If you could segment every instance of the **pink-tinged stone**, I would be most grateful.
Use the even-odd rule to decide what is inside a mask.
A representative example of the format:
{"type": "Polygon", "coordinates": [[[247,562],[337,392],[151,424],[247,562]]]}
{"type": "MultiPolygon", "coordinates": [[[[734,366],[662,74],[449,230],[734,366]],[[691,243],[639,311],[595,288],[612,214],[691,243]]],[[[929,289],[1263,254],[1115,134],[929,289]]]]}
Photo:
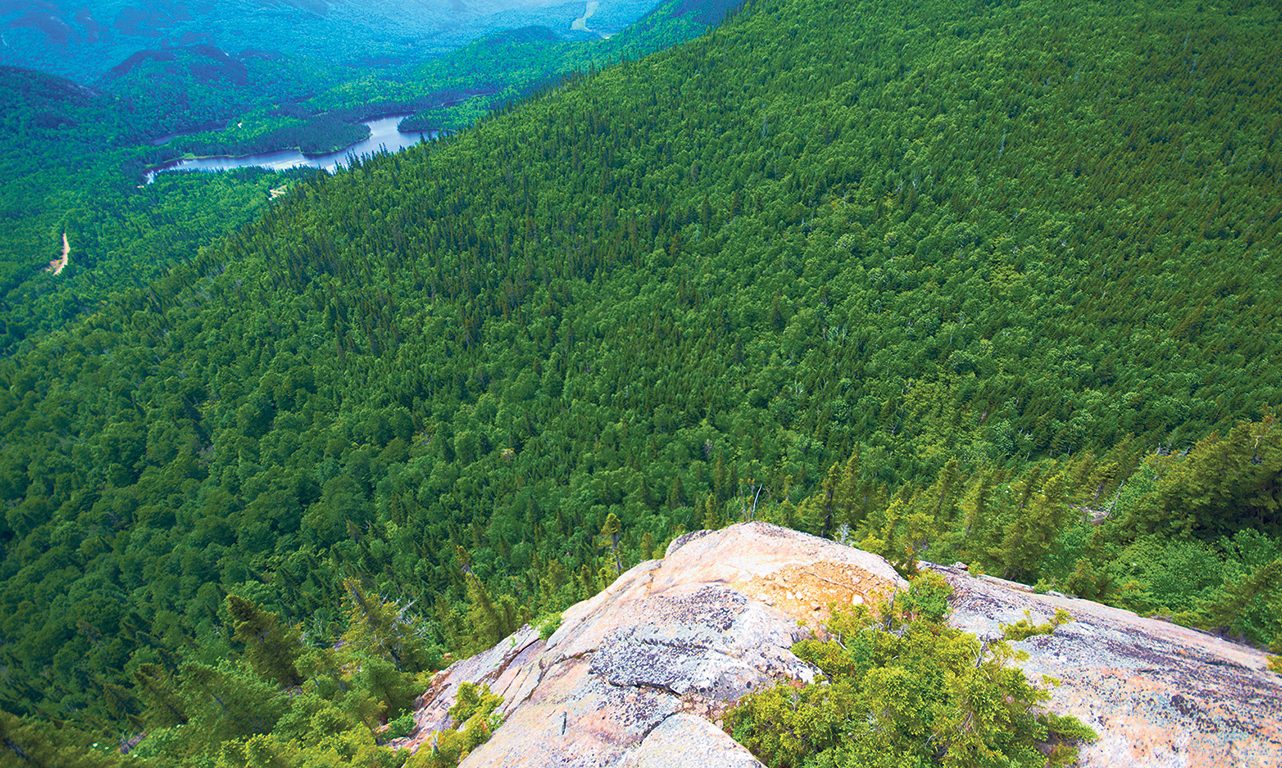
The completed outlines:
{"type": "MultiPolygon", "coordinates": [[[[792,654],[791,646],[820,628],[834,607],[880,603],[906,584],[882,558],[830,541],[761,523],[747,523],[714,532],[699,531],[674,540],[663,559],[645,562],[624,573],[604,592],[567,610],[558,630],[545,642],[528,626],[489,650],[440,672],[420,702],[417,733],[395,745],[419,749],[452,724],[447,714],[461,682],[484,683],[503,698],[503,725],[461,764],[465,767],[748,768],[760,765],[715,725],[726,708],[747,693],[781,681],[811,681],[816,671],[792,654]]],[[[1036,636],[1015,645],[1029,654],[1023,668],[1038,685],[1046,674],[1062,681],[1051,689],[1051,709],[1081,717],[1101,735],[1099,741],[1083,748],[1081,765],[1198,768],[1282,766],[1282,678],[1266,670],[1265,654],[1197,632],[1085,601],[1033,593],[1022,585],[967,574],[963,569],[928,566],[941,572],[955,586],[953,624],[987,639],[1001,637],[1003,626],[1030,614],[1036,622],[1047,621],[1060,606],[1076,618],[1048,636],[1036,636]]]]}
{"type": "Polygon", "coordinates": [[[1012,624],[1028,614],[1035,624],[1047,623],[1058,608],[1067,611],[1075,621],[1060,625],[1051,635],[1038,635],[1012,645],[1029,655],[1020,665],[1034,683],[1046,675],[1060,681],[1051,687],[1050,709],[1073,714],[1096,730],[1100,740],[1081,747],[1081,766],[1132,766],[1150,768],[1258,768],[1282,765],[1282,677],[1268,671],[1265,653],[1197,631],[1096,603],[1055,594],[1036,594],[1024,585],[989,577],[973,577],[961,569],[929,566],[945,575],[954,588],[950,624],[986,639],[1001,638],[1003,624],[1012,624]]]}

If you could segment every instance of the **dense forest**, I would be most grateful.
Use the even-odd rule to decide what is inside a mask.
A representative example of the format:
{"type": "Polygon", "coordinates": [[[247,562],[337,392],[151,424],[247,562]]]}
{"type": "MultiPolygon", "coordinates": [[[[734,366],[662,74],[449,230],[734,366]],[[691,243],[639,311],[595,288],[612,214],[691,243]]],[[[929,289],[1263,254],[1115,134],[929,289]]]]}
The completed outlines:
{"type": "MultiPolygon", "coordinates": [[[[158,178],[144,185],[144,172],[182,158],[248,154],[294,149],[311,154],[335,153],[369,136],[364,120],[387,115],[414,114],[404,129],[457,130],[532,93],[553,87],[567,77],[678,44],[720,22],[737,3],[724,0],[666,0],[642,15],[636,2],[619,3],[611,16],[637,21],[607,39],[561,34],[543,26],[498,31],[442,51],[421,46],[399,63],[379,67],[342,65],[348,51],[331,60],[286,52],[247,50],[233,55],[204,43],[139,52],[88,85],[19,68],[0,67],[0,171],[6,179],[0,202],[0,342],[0,355],[7,355],[27,340],[93,309],[115,293],[144,285],[258,214],[267,203],[270,190],[285,187],[300,173],[269,174],[251,171],[193,179],[158,178]],[[65,270],[55,277],[43,273],[66,231],[74,253],[65,270]]],[[[542,10],[549,22],[565,10],[542,10]]],[[[277,42],[284,47],[291,33],[283,30],[277,42]]]]}
{"type": "MultiPolygon", "coordinates": [[[[1282,199],[1282,73],[1275,65],[1282,12],[1270,3],[931,0],[892,8],[882,0],[757,0],[721,28],[674,49],[571,81],[434,144],[293,182],[292,192],[210,249],[0,362],[1,697],[7,741],[63,759],[92,740],[149,735],[127,760],[107,750],[83,754],[87,765],[154,760],[165,766],[398,765],[405,759],[377,746],[424,672],[590,595],[680,532],[752,517],[776,520],[883,553],[911,572],[917,559],[966,560],[976,569],[1133,608],[1282,650],[1282,350],[1282,199]]],[[[489,712],[480,693],[466,721],[483,725],[489,712]]]]}
{"type": "Polygon", "coordinates": [[[432,60],[394,79],[374,73],[318,94],[307,103],[313,110],[349,110],[357,94],[365,103],[409,105],[414,113],[404,124],[406,129],[455,131],[466,128],[484,116],[539,91],[558,84],[563,78],[643,56],[691,38],[718,24],[739,7],[741,0],[668,0],[614,36],[589,42],[565,39],[545,27],[524,27],[487,36],[449,54],[432,60]],[[432,83],[441,93],[453,97],[433,103],[414,99],[424,83],[432,83]]]}

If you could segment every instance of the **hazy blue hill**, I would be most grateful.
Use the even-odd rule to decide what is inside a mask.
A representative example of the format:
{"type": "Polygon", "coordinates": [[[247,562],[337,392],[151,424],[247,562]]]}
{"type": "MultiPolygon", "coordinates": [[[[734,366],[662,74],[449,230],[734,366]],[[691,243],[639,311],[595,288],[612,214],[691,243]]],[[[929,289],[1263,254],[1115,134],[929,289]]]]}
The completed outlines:
{"type": "MultiPolygon", "coordinates": [[[[141,2],[137,0],[26,0],[0,3],[0,63],[39,69],[89,83],[141,52],[200,45],[218,49],[233,57],[253,49],[348,65],[382,61],[408,62],[421,59],[424,55],[445,52],[476,37],[497,30],[537,23],[553,26],[568,33],[572,21],[584,12],[584,3],[561,0],[458,0],[448,3],[401,0],[300,0],[296,2],[267,2],[263,0],[227,0],[215,3],[180,0],[141,2]]],[[[608,31],[617,31],[653,8],[653,0],[603,0],[593,18],[608,31]]]]}
{"type": "Polygon", "coordinates": [[[735,11],[743,4],[743,0],[680,0],[675,6],[674,11],[675,15],[679,16],[692,15],[698,22],[706,24],[718,24],[729,14],[735,11]]]}

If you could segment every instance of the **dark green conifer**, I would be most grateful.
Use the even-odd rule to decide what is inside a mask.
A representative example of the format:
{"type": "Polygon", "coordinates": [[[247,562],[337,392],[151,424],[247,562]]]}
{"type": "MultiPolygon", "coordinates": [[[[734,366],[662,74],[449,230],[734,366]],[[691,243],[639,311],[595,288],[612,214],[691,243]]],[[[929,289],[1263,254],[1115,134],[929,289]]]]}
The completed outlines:
{"type": "Polygon", "coordinates": [[[296,665],[297,659],[302,648],[297,631],[282,624],[279,618],[252,601],[235,595],[227,595],[226,606],[231,618],[234,639],[243,645],[246,659],[258,674],[287,688],[298,686],[303,682],[296,665]]]}

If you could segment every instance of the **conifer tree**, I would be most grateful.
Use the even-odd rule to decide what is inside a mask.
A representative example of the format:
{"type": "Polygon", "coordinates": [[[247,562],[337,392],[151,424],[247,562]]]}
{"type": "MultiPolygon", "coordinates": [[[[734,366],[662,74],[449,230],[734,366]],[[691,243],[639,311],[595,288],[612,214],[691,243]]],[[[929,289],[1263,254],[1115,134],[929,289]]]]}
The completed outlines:
{"type": "Polygon", "coordinates": [[[648,560],[654,557],[655,542],[652,534],[648,530],[642,534],[639,550],[642,560],[648,560]]]}
{"type": "Polygon", "coordinates": [[[722,524],[722,519],[717,505],[714,500],[714,496],[710,495],[704,498],[703,509],[702,527],[707,530],[717,530],[721,528],[722,524]]]}
{"type": "Polygon", "coordinates": [[[622,563],[620,558],[619,549],[622,528],[620,520],[614,512],[609,512],[600,533],[601,540],[610,548],[615,568],[616,575],[622,572],[622,563]]]}
{"type": "Polygon", "coordinates": [[[287,688],[297,687],[303,681],[296,665],[301,646],[297,630],[282,625],[280,618],[251,601],[235,595],[228,595],[226,599],[227,610],[231,617],[234,638],[244,646],[245,658],[258,674],[287,688]]]}
{"type": "Polygon", "coordinates": [[[718,453],[714,463],[712,481],[713,496],[719,501],[723,501],[728,497],[729,487],[727,470],[723,455],[718,453]]]}
{"type": "Polygon", "coordinates": [[[819,496],[812,496],[804,499],[792,509],[785,508],[784,513],[792,512],[791,519],[785,518],[786,524],[794,524],[803,531],[816,535],[821,535],[825,518],[823,497],[819,496]]]}
{"type": "Polygon", "coordinates": [[[993,532],[996,527],[991,504],[995,476],[994,472],[986,470],[976,474],[963,494],[959,505],[962,517],[961,550],[966,557],[986,559],[990,557],[989,550],[996,543],[992,540],[993,532]]]}
{"type": "Polygon", "coordinates": [[[193,662],[185,665],[180,671],[183,710],[190,717],[186,731],[211,748],[226,741],[268,732],[287,708],[287,698],[277,687],[240,665],[225,662],[216,666],[193,662]]]}
{"type": "Polygon", "coordinates": [[[137,725],[139,723],[138,714],[139,701],[127,687],[104,679],[95,680],[101,690],[104,703],[111,722],[123,724],[137,725]]]}
{"type": "Polygon", "coordinates": [[[473,649],[482,649],[492,646],[503,637],[503,621],[495,604],[484,584],[473,574],[468,574],[466,581],[468,605],[467,615],[473,641],[472,645],[473,649]]]}
{"type": "Polygon", "coordinates": [[[177,682],[169,672],[157,664],[146,663],[138,666],[133,673],[135,694],[143,703],[143,721],[150,728],[160,728],[183,724],[188,721],[179,693],[177,682]]]}
{"type": "MultiPolygon", "coordinates": [[[[344,580],[344,590],[348,607],[348,626],[343,635],[343,641],[357,651],[389,661],[400,671],[418,672],[431,667],[432,659],[426,643],[417,631],[415,624],[407,616],[407,610],[390,601],[369,593],[354,579],[344,580]]],[[[469,585],[477,578],[469,573],[467,577],[469,585]]]]}
{"type": "Polygon", "coordinates": [[[1006,530],[1001,547],[1007,577],[1016,580],[1034,580],[1039,570],[1040,564],[1064,526],[1068,510],[1065,498],[1067,491],[1066,470],[1060,470],[1047,479],[1040,490],[1031,498],[1030,502],[1006,530]]]}
{"type": "Polygon", "coordinates": [[[932,519],[938,523],[945,522],[953,518],[956,505],[956,497],[960,491],[961,475],[960,462],[953,456],[943,467],[928,493],[928,497],[931,502],[928,513],[932,519]]]}
{"type": "Polygon", "coordinates": [[[837,491],[841,481],[841,473],[838,464],[834,463],[830,467],[821,485],[820,502],[816,509],[812,510],[812,520],[809,521],[814,533],[828,539],[833,534],[837,503],[837,491]]]}
{"type": "Polygon", "coordinates": [[[851,455],[842,469],[834,490],[834,513],[838,522],[853,529],[857,527],[867,513],[863,496],[864,492],[860,476],[860,454],[857,448],[851,455]]]}
{"type": "Polygon", "coordinates": [[[684,486],[679,473],[674,473],[670,484],[666,502],[669,509],[676,509],[682,506],[686,503],[684,486]]]}

